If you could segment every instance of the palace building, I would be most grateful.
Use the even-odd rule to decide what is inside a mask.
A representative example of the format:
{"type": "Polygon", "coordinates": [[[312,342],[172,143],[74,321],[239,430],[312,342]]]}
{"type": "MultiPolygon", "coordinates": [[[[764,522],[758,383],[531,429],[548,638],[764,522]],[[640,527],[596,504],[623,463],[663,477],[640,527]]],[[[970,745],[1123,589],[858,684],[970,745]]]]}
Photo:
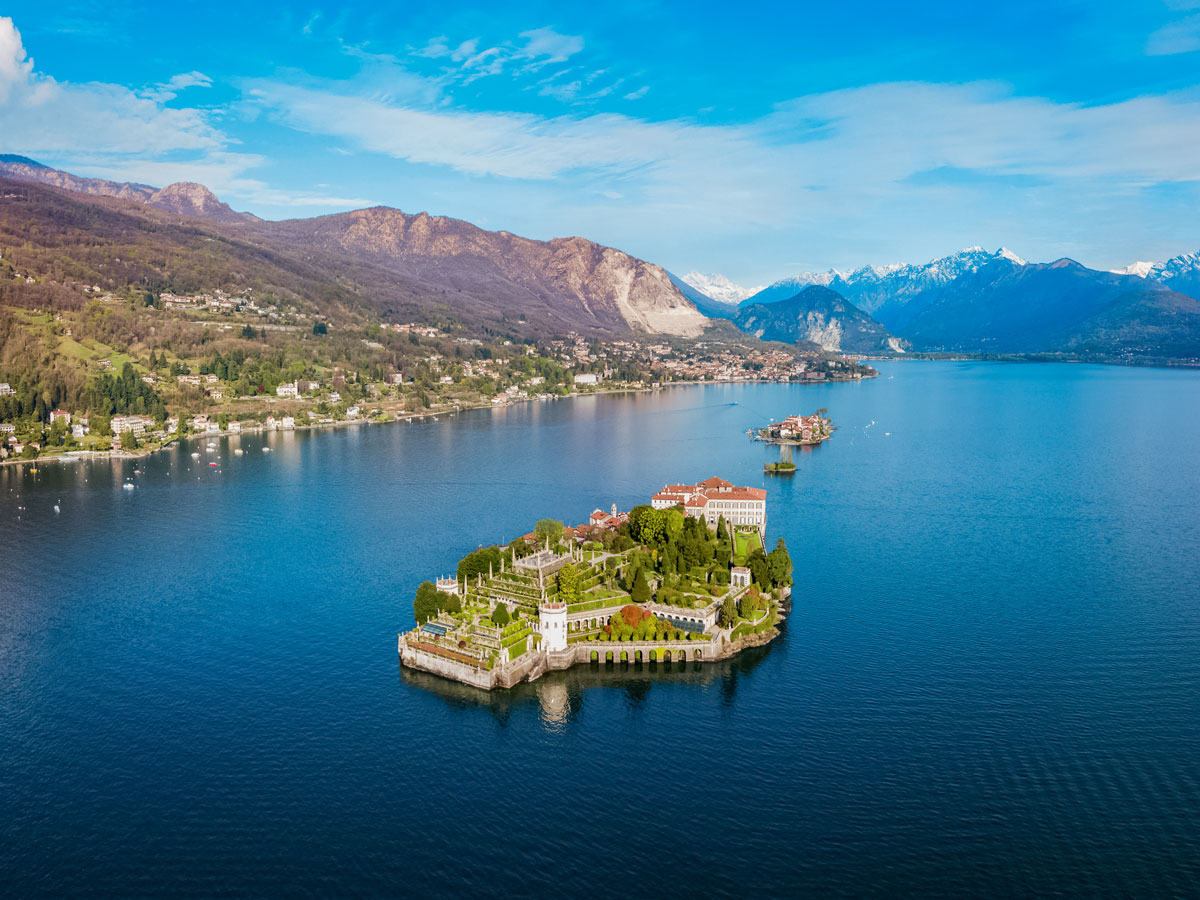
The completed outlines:
{"type": "Polygon", "coordinates": [[[753,527],[758,530],[761,538],[765,541],[766,523],[766,490],[736,485],[715,476],[693,485],[668,485],[652,496],[652,506],[656,509],[667,509],[681,504],[686,514],[693,517],[704,519],[709,526],[715,528],[721,515],[731,527],[753,527]]]}

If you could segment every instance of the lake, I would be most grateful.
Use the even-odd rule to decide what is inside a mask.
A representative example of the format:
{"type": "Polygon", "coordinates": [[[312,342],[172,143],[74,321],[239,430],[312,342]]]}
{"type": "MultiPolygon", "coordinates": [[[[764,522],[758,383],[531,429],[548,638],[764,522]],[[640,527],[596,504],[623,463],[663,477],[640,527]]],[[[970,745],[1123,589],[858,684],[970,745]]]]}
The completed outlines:
{"type": "Polygon", "coordinates": [[[1200,373],[1112,367],[961,362],[887,362],[872,382],[819,385],[711,385],[519,405],[419,423],[229,437],[210,455],[198,439],[143,460],[0,468],[0,879],[7,897],[419,896],[540,897],[548,894],[861,897],[1196,896],[1200,873],[1200,373]],[[768,544],[783,536],[796,564],[795,608],[774,644],[711,666],[582,667],[492,696],[398,667],[395,633],[411,625],[413,590],[482,543],[506,542],[548,516],[574,523],[613,503],[627,510],[666,483],[716,476],[768,489],[768,544]],[[765,480],[761,466],[779,451],[748,440],[747,428],[825,406],[839,430],[823,446],[795,453],[796,475],[765,480]]]}

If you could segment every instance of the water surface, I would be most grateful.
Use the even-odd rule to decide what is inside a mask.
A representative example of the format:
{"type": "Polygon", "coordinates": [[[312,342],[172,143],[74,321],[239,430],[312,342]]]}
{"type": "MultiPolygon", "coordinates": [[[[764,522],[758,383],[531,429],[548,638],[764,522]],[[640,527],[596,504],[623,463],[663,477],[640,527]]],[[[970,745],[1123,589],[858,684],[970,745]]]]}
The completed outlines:
{"type": "Polygon", "coordinates": [[[225,438],[211,455],[200,440],[143,460],[0,469],[0,872],[7,896],[546,896],[550,891],[713,896],[1196,896],[1200,862],[1200,378],[1195,373],[1082,366],[912,362],[880,364],[881,378],[861,384],[691,387],[472,412],[436,422],[225,438]],[[542,516],[582,522],[595,506],[629,508],[662,485],[714,475],[768,488],[769,539],[786,538],[797,566],[796,609],[776,644],[716,666],[583,667],[490,696],[397,666],[394,635],[412,622],[411,598],[418,581],[451,570],[465,551],[527,531],[542,516]],[[797,474],[765,482],[760,467],[777,452],[747,441],[746,428],[824,406],[840,430],[825,446],[796,454],[797,474]]]}

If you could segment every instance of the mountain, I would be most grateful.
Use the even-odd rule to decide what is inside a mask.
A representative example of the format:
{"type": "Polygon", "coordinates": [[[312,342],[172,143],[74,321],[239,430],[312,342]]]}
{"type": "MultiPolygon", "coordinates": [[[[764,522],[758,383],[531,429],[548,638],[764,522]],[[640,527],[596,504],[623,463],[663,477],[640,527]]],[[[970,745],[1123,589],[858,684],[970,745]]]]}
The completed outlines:
{"type": "Polygon", "coordinates": [[[746,288],[732,282],[720,273],[705,274],[694,271],[683,276],[682,280],[711,299],[726,304],[736,304],[761,291],[763,287],[746,288]]]}
{"type": "Polygon", "coordinates": [[[1163,263],[1136,263],[1122,271],[1142,276],[1148,280],[1160,283],[1176,291],[1200,299],[1200,252],[1177,256],[1163,263]]]}
{"type": "Polygon", "coordinates": [[[1200,355],[1200,345],[1193,338],[1200,330],[1200,302],[1137,276],[1091,270],[1070,259],[1061,259],[1051,263],[1006,266],[997,263],[964,275],[921,298],[919,307],[903,320],[898,332],[920,349],[974,352],[1018,353],[1031,352],[1083,352],[1114,355],[1131,354],[1145,356],[1200,355]]]}
{"type": "Polygon", "coordinates": [[[667,275],[678,290],[703,314],[711,319],[722,319],[731,320],[737,315],[738,305],[719,301],[707,295],[668,270],[667,275]]]}
{"type": "Polygon", "coordinates": [[[1200,254],[1178,257],[1166,263],[1132,266],[1117,272],[1100,272],[1068,259],[1042,264],[1029,263],[1004,248],[993,253],[973,246],[961,252],[920,265],[867,266],[848,272],[805,273],[776,283],[740,305],[743,310],[755,304],[776,303],[799,285],[824,284],[864,311],[896,337],[908,340],[916,350],[963,352],[1090,354],[1114,358],[1200,357],[1200,344],[1193,340],[1198,303],[1190,297],[1200,295],[1200,254]]]}
{"type": "Polygon", "coordinates": [[[0,156],[0,179],[8,189],[0,199],[0,236],[6,246],[22,246],[30,267],[72,271],[72,278],[112,289],[137,284],[172,290],[271,285],[319,310],[323,302],[370,308],[389,315],[443,320],[450,318],[508,331],[545,335],[576,331],[589,334],[667,333],[682,336],[698,336],[710,322],[658,266],[578,237],[535,241],[504,232],[489,232],[463,221],[381,207],[308,219],[268,222],[230,209],[201,185],[178,183],[164,188],[80,178],[20,157],[0,156]]]}
{"type": "Polygon", "coordinates": [[[905,352],[906,343],[891,336],[884,327],[835,291],[819,285],[809,285],[791,298],[774,302],[742,305],[734,322],[742,329],[764,340],[785,342],[810,341],[825,349],[853,353],[905,352]]]}
{"type": "Polygon", "coordinates": [[[804,273],[775,283],[747,300],[743,304],[770,302],[790,296],[806,285],[819,284],[836,291],[892,331],[899,332],[905,322],[913,317],[935,291],[983,268],[997,265],[1008,268],[1025,265],[1024,260],[1004,248],[991,254],[979,247],[971,247],[958,253],[923,264],[897,264],[882,266],[866,266],[847,272],[832,270],[822,273],[804,273]]]}
{"type": "Polygon", "coordinates": [[[176,183],[161,189],[139,183],[117,182],[76,176],[41,164],[25,157],[0,153],[0,177],[39,182],[79,193],[131,200],[181,215],[197,216],[225,223],[248,223],[261,221],[251,214],[235,212],[202,185],[188,182],[176,183]]]}
{"type": "Polygon", "coordinates": [[[486,318],[499,314],[552,326],[552,330],[582,330],[611,333],[634,331],[699,336],[709,320],[676,288],[663,268],[578,237],[536,241],[501,231],[486,231],[464,221],[421,213],[413,216],[385,206],[313,218],[259,223],[252,230],[275,245],[303,249],[315,248],[331,254],[365,262],[450,296],[455,312],[486,318]]]}

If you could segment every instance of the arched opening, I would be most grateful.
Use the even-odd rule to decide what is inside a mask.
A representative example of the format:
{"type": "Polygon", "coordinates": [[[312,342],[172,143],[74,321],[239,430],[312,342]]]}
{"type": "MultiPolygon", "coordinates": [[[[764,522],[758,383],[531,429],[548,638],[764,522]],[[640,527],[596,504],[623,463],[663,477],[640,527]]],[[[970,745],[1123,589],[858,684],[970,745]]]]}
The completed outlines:
{"type": "Polygon", "coordinates": [[[698,660],[702,659],[702,652],[699,648],[694,651],[694,659],[698,660]]]}
{"type": "Polygon", "coordinates": [[[672,661],[672,652],[669,650],[663,650],[663,660],[668,663],[672,661]]]}
{"type": "Polygon", "coordinates": [[[640,649],[635,651],[635,661],[642,662],[643,658],[642,652],[640,649]]]}
{"type": "Polygon", "coordinates": [[[606,662],[611,663],[614,661],[614,655],[612,650],[606,652],[606,662]]]}
{"type": "Polygon", "coordinates": [[[599,662],[599,652],[594,649],[591,653],[591,660],[599,662]]]}
{"type": "Polygon", "coordinates": [[[628,651],[624,650],[621,651],[620,660],[623,662],[628,662],[629,658],[628,651]]]}

